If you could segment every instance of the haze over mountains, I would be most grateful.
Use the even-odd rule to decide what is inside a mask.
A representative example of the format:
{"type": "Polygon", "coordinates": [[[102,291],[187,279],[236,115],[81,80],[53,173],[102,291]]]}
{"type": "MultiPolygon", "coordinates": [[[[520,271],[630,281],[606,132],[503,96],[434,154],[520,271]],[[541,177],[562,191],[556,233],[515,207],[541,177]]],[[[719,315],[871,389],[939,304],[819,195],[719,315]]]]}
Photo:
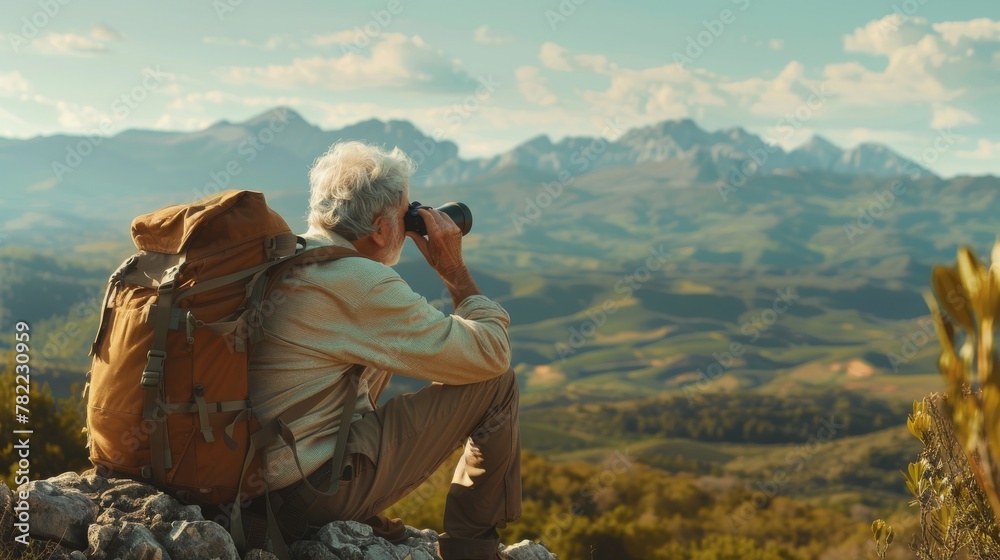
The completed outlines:
{"type": "Polygon", "coordinates": [[[129,130],[112,137],[58,135],[20,140],[0,139],[0,164],[4,170],[5,189],[23,192],[43,192],[58,185],[68,190],[113,188],[127,184],[129,192],[201,184],[212,180],[205,169],[222,174],[231,160],[243,165],[258,160],[265,162],[253,178],[264,187],[300,184],[310,163],[337,140],[354,139],[402,148],[420,165],[412,184],[420,186],[448,185],[471,180],[504,168],[515,167],[555,174],[564,171],[580,174],[602,168],[665,161],[683,162],[701,181],[722,178],[746,160],[755,160],[761,171],[796,169],[855,175],[886,176],[929,172],[880,144],[863,144],[846,151],[817,136],[789,153],[740,128],[708,132],[689,119],[670,121],[624,131],[609,123],[608,130],[618,138],[571,137],[554,142],[547,136],[534,137],[505,153],[490,158],[462,159],[454,142],[434,140],[409,122],[368,120],[337,130],[321,130],[288,108],[276,108],[241,123],[221,121],[204,130],[192,132],[129,130]],[[135,177],[145,177],[138,185],[135,177]]]}

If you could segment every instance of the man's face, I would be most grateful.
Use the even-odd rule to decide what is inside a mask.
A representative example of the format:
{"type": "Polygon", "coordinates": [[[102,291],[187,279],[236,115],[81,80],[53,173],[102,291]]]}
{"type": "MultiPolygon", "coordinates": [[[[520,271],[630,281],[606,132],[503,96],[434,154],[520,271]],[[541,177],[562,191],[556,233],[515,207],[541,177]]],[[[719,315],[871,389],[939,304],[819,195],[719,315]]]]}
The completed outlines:
{"type": "Polygon", "coordinates": [[[385,265],[392,266],[398,263],[406,238],[404,223],[404,216],[409,207],[408,198],[404,197],[399,208],[397,208],[394,219],[389,220],[389,230],[387,233],[388,241],[384,249],[383,259],[380,259],[385,265]]]}

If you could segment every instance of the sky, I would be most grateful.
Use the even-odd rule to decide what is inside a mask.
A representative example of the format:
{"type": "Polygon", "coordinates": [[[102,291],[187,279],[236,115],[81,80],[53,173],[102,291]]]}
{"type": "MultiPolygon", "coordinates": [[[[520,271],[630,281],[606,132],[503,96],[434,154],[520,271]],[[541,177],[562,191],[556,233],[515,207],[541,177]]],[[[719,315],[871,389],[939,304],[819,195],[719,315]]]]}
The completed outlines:
{"type": "Polygon", "coordinates": [[[568,136],[616,136],[620,131],[670,119],[691,118],[708,131],[741,127],[789,149],[818,134],[847,149],[863,142],[880,142],[942,175],[1000,173],[1000,3],[995,0],[838,0],[734,0],[690,1],[512,0],[488,3],[387,0],[356,2],[232,0],[177,0],[159,3],[68,0],[17,0],[0,4],[0,137],[22,138],[63,133],[109,135],[125,129],[200,130],[220,120],[242,121],[278,105],[290,106],[319,127],[330,130],[372,118],[409,120],[433,138],[454,140],[464,158],[496,155],[542,133],[556,140],[568,136]]]}

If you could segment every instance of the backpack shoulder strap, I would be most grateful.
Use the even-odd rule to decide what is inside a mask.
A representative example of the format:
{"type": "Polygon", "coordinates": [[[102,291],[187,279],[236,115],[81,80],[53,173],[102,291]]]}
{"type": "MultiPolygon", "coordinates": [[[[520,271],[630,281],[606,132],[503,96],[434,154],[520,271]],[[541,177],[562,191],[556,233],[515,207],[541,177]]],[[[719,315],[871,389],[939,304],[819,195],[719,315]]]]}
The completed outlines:
{"type": "MultiPolygon", "coordinates": [[[[326,245],[302,250],[295,255],[285,260],[279,265],[268,271],[268,277],[265,291],[270,291],[275,281],[293,267],[298,266],[309,266],[333,261],[348,257],[370,258],[354,249],[335,245],[326,245]]],[[[305,240],[300,237],[299,242],[305,247],[305,240]]]]}

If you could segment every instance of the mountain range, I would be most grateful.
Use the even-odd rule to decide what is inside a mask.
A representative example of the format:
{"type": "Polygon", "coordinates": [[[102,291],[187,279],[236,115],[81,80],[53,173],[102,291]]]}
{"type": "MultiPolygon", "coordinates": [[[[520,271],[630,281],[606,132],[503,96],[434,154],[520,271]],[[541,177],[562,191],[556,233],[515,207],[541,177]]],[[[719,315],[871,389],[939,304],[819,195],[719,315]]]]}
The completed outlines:
{"type": "Polygon", "coordinates": [[[371,119],[336,130],[321,130],[289,108],[278,107],[243,122],[220,121],[205,129],[192,132],[128,130],[111,137],[56,135],[22,139],[0,139],[0,163],[7,192],[45,192],[58,186],[63,191],[107,192],[108,188],[125,193],[202,187],[210,182],[223,183],[227,174],[232,180],[253,164],[252,182],[259,187],[290,187],[303,183],[310,163],[338,140],[360,140],[389,147],[399,146],[419,164],[412,182],[415,186],[442,186],[469,181],[505,168],[518,167],[551,175],[567,172],[577,175],[603,168],[655,162],[674,162],[677,177],[700,181],[724,179],[742,166],[744,172],[792,170],[826,171],[857,176],[926,175],[930,172],[881,144],[861,144],[847,151],[818,136],[788,152],[739,127],[709,133],[690,119],[671,120],[625,131],[613,141],[597,137],[568,137],[554,143],[546,134],[531,139],[502,154],[487,158],[462,159],[457,144],[429,137],[408,121],[371,119]]]}

